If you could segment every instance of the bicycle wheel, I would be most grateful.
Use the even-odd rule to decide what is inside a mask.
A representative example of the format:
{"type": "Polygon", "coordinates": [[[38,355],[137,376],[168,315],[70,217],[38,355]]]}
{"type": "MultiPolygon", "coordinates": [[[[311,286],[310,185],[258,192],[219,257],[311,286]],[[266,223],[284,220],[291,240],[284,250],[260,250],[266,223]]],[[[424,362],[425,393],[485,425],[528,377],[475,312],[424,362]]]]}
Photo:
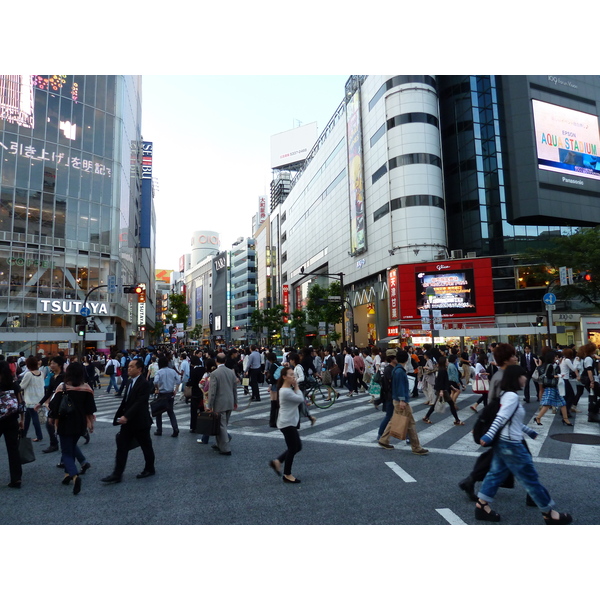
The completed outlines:
{"type": "Polygon", "coordinates": [[[317,407],[321,409],[327,408],[333,405],[338,395],[336,391],[330,386],[326,385],[321,385],[314,388],[310,396],[311,402],[317,407]]]}

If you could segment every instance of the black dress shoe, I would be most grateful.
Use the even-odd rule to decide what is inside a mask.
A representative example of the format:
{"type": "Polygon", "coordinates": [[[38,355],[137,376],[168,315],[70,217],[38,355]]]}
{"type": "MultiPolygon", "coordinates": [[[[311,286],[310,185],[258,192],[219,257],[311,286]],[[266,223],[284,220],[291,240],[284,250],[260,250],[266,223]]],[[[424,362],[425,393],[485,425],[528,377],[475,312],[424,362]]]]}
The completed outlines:
{"type": "Polygon", "coordinates": [[[135,476],[137,479],[141,479],[149,477],[155,475],[155,471],[149,471],[145,470],[135,476]]]}
{"type": "Polygon", "coordinates": [[[56,465],[58,469],[59,468],[63,468],[64,470],[64,465],[65,467],[64,463],[60,462],[56,465]]]}
{"type": "Polygon", "coordinates": [[[57,446],[52,446],[52,445],[41,452],[46,453],[51,453],[59,450],[57,446]]]}
{"type": "Polygon", "coordinates": [[[90,436],[88,432],[86,430],[86,432],[83,436],[85,440],[85,444],[88,444],[90,440],[90,436]]]}
{"type": "Polygon", "coordinates": [[[154,433],[155,436],[162,436],[162,432],[156,431],[154,433]]]}
{"type": "Polygon", "coordinates": [[[301,480],[297,478],[293,480],[291,480],[283,476],[282,478],[284,483],[298,484],[301,483],[301,480]]]}
{"type": "Polygon", "coordinates": [[[233,454],[232,453],[231,451],[226,452],[220,451],[219,452],[220,455],[225,455],[229,456],[233,454]]]}
{"type": "Polygon", "coordinates": [[[91,467],[91,463],[87,462],[82,465],[81,470],[79,474],[82,475],[86,473],[91,467]]]}
{"type": "Polygon", "coordinates": [[[112,474],[108,476],[101,479],[101,482],[108,483],[120,483],[122,479],[121,476],[118,476],[114,474],[112,474]]]}
{"type": "Polygon", "coordinates": [[[15,481],[7,484],[8,487],[11,488],[20,489],[21,487],[21,481],[15,481]]]}
{"type": "Polygon", "coordinates": [[[172,437],[178,437],[179,433],[179,431],[174,431],[171,436],[172,437]]]}

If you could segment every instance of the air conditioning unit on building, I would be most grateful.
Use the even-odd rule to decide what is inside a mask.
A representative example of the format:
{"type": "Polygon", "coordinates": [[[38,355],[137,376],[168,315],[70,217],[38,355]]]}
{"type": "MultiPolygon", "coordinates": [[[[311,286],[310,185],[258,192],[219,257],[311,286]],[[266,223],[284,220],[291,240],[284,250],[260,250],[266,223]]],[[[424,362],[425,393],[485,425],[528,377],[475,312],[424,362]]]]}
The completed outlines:
{"type": "Polygon", "coordinates": [[[450,253],[451,258],[454,259],[462,259],[463,257],[463,251],[461,250],[452,250],[450,253]]]}
{"type": "Polygon", "coordinates": [[[468,257],[466,258],[476,258],[477,254],[476,252],[468,252],[466,256],[468,257]]]}

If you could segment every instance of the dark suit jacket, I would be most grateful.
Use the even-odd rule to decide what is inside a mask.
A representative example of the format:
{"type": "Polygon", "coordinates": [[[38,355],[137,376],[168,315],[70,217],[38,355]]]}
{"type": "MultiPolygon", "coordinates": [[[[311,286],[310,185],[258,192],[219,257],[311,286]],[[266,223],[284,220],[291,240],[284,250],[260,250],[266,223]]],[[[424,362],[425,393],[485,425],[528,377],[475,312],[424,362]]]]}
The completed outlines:
{"type": "Polygon", "coordinates": [[[538,359],[537,355],[531,353],[530,358],[531,358],[530,363],[531,363],[529,369],[527,366],[526,356],[524,352],[520,359],[520,366],[526,370],[529,377],[535,371],[536,365],[535,361],[538,359]]]}
{"type": "Polygon", "coordinates": [[[153,422],[149,410],[149,399],[152,389],[152,385],[141,374],[125,398],[124,397],[122,402],[114,417],[113,424],[118,425],[117,420],[122,416],[127,417],[127,424],[122,426],[129,428],[134,431],[151,427],[153,422]]]}

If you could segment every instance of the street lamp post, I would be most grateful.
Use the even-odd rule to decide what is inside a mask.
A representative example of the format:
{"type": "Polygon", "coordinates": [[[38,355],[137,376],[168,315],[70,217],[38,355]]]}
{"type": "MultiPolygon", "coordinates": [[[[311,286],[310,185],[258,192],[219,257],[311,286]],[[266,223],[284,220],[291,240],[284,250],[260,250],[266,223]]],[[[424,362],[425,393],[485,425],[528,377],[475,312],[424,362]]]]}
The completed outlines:
{"type": "Polygon", "coordinates": [[[435,340],[434,322],[432,301],[435,296],[435,290],[432,286],[426,287],[426,294],[428,302],[429,313],[430,327],[431,333],[432,347],[434,346],[435,340]]]}

